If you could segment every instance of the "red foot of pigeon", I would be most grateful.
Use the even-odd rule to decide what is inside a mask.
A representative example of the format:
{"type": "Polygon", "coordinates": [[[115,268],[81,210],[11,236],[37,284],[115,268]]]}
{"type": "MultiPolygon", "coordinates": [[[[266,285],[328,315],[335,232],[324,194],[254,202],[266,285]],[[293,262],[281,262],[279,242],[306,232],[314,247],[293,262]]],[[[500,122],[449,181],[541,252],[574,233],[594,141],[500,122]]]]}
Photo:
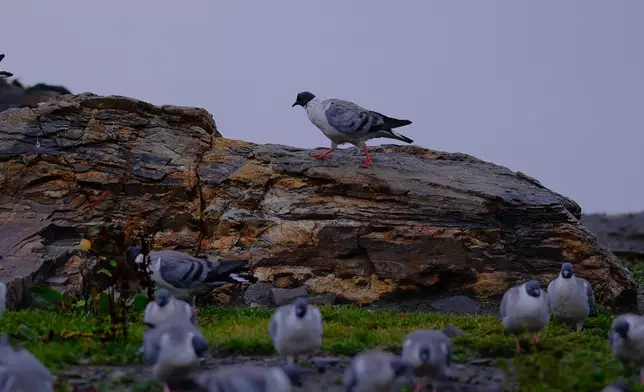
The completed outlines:
{"type": "Polygon", "coordinates": [[[425,389],[425,385],[424,380],[420,379],[419,379],[415,381],[414,387],[414,391],[417,392],[423,391],[425,389]]]}
{"type": "Polygon", "coordinates": [[[334,151],[334,149],[330,149],[323,153],[313,153],[312,156],[313,157],[320,159],[329,158],[329,154],[334,151]]]}
{"type": "Polygon", "coordinates": [[[193,306],[193,311],[196,313],[198,313],[198,308],[197,308],[193,306]]]}
{"type": "Polygon", "coordinates": [[[533,335],[532,338],[532,339],[535,344],[539,344],[541,341],[541,340],[537,335],[533,335]]]}
{"type": "Polygon", "coordinates": [[[366,156],[366,159],[362,165],[362,168],[366,168],[372,163],[372,159],[368,151],[368,148],[365,147],[364,152],[366,156]]]}
{"type": "Polygon", "coordinates": [[[521,347],[520,342],[518,338],[515,338],[516,350],[518,354],[525,352],[525,350],[521,347]]]}
{"type": "Polygon", "coordinates": [[[164,383],[163,388],[163,392],[172,392],[166,383],[165,385],[164,383]]]}

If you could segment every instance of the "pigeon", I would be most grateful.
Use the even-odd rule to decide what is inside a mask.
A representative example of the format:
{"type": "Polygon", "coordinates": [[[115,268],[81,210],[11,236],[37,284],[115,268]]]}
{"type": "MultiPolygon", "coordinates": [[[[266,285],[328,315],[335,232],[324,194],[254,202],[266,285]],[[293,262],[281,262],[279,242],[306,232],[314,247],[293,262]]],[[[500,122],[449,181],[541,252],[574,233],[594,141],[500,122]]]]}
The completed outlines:
{"type": "MultiPolygon", "coordinates": [[[[416,382],[416,391],[421,391],[425,389],[425,383],[422,378],[428,376],[434,379],[445,380],[451,376],[451,366],[452,346],[450,338],[441,331],[428,329],[413,331],[404,339],[401,358],[413,366],[415,375],[420,378],[416,382]]],[[[432,391],[436,392],[436,387],[432,386],[432,391]]]]}
{"type": "Polygon", "coordinates": [[[7,291],[6,286],[1,280],[0,282],[0,316],[5,312],[6,308],[6,293],[7,291]]]}
{"type": "Polygon", "coordinates": [[[274,311],[269,324],[269,335],[277,352],[281,355],[287,357],[288,363],[293,364],[297,361],[297,356],[317,349],[321,346],[323,332],[322,317],[319,309],[315,306],[309,305],[307,300],[303,298],[298,298],[295,302],[290,304],[281,306],[274,311]]]}
{"type": "Polygon", "coordinates": [[[622,380],[617,380],[605,387],[601,392],[630,392],[631,390],[627,383],[622,380]]]}
{"type": "Polygon", "coordinates": [[[218,367],[214,372],[204,372],[194,376],[195,384],[208,392],[291,392],[293,385],[298,386],[302,386],[301,377],[305,372],[303,369],[295,365],[290,365],[266,367],[255,365],[226,365],[218,367]]]}
{"type": "Polygon", "coordinates": [[[519,335],[526,331],[532,333],[532,338],[535,343],[541,342],[536,333],[542,329],[548,324],[550,317],[548,298],[547,293],[541,289],[540,281],[535,280],[531,280],[522,284],[510,288],[503,294],[500,306],[500,313],[503,327],[515,335],[516,349],[518,353],[525,351],[520,347],[519,335]]]}
{"type": "Polygon", "coordinates": [[[644,316],[630,313],[626,313],[615,317],[611,326],[608,337],[610,346],[613,354],[617,359],[621,361],[625,370],[630,370],[630,362],[634,363],[640,372],[640,383],[644,384],[644,316]]]}
{"type": "MultiPolygon", "coordinates": [[[[192,302],[192,306],[197,310],[195,305],[196,295],[206,292],[215,287],[230,283],[250,283],[256,280],[249,275],[240,275],[241,272],[247,271],[247,260],[225,260],[213,261],[194,257],[179,251],[171,250],[149,252],[150,260],[149,271],[151,278],[159,288],[163,288],[176,297],[183,300],[192,302]]],[[[128,250],[128,260],[138,263],[144,263],[144,257],[141,246],[130,246],[128,250]]]]}
{"type": "Polygon", "coordinates": [[[574,275],[572,263],[567,262],[562,265],[560,273],[557,277],[549,283],[547,293],[550,305],[550,311],[559,318],[566,324],[571,324],[575,325],[578,332],[582,330],[584,324],[589,315],[597,316],[594,293],[592,287],[588,281],[574,275]]]}
{"type": "Polygon", "coordinates": [[[305,110],[310,121],[323,132],[325,136],[331,140],[331,148],[323,153],[316,153],[311,156],[322,160],[330,155],[341,144],[350,143],[364,151],[366,159],[361,167],[365,168],[369,166],[372,161],[365,141],[376,138],[385,138],[397,140],[412,144],[413,140],[392,130],[392,129],[412,124],[410,120],[392,118],[377,112],[366,109],[352,102],[338,99],[320,99],[310,92],[305,91],[297,94],[296,100],[291,107],[302,106],[305,110]]]}
{"type": "Polygon", "coordinates": [[[4,334],[0,340],[0,391],[5,392],[54,392],[53,382],[54,380],[50,371],[28,351],[21,347],[13,348],[8,341],[8,335],[4,334]]]}
{"type": "MultiPolygon", "coordinates": [[[[8,78],[13,76],[13,74],[9,72],[5,71],[0,71],[0,79],[8,78]]],[[[3,60],[5,56],[4,54],[0,54],[0,61],[2,61],[3,60]]]]}
{"type": "Polygon", "coordinates": [[[374,349],[365,351],[355,356],[350,365],[345,371],[343,378],[343,383],[346,392],[387,392],[392,391],[398,378],[402,376],[407,375],[412,371],[412,366],[407,362],[391,353],[374,349]]]}
{"type": "Polygon", "coordinates": [[[144,315],[144,323],[146,327],[155,327],[167,322],[182,318],[190,321],[193,325],[197,326],[197,321],[196,314],[191,306],[186,302],[171,296],[167,290],[163,289],[159,289],[155,296],[155,300],[148,303],[145,308],[144,315]]]}
{"type": "Polygon", "coordinates": [[[163,385],[164,392],[169,392],[171,383],[184,382],[192,377],[192,373],[200,364],[202,358],[208,349],[208,342],[196,326],[183,318],[178,320],[145,330],[143,338],[143,348],[141,354],[146,365],[151,366],[154,377],[163,385]]]}

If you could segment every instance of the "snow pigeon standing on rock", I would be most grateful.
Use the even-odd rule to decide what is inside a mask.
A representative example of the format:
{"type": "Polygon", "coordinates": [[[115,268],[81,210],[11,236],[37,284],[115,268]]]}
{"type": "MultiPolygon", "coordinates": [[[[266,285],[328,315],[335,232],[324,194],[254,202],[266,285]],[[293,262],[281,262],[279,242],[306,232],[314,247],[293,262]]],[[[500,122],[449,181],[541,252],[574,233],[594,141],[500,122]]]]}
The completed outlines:
{"type": "Polygon", "coordinates": [[[21,347],[15,349],[9,344],[7,335],[5,333],[0,340],[0,391],[23,392],[53,392],[53,377],[50,371],[28,351],[21,347]]]}
{"type": "MultiPolygon", "coordinates": [[[[8,78],[9,77],[13,76],[13,74],[9,72],[5,71],[0,71],[0,79],[8,78]]],[[[4,54],[0,54],[0,61],[2,61],[3,60],[5,56],[4,54]]]]}
{"type": "Polygon", "coordinates": [[[535,280],[531,280],[520,285],[514,286],[507,290],[502,297],[500,308],[500,313],[503,327],[515,335],[516,349],[518,353],[525,351],[520,347],[519,335],[524,332],[528,332],[532,334],[532,338],[535,343],[541,342],[536,333],[541,330],[548,324],[550,317],[548,298],[547,293],[541,289],[540,281],[535,280]]]}
{"type": "Polygon", "coordinates": [[[281,355],[287,357],[288,363],[292,364],[296,363],[298,355],[308,353],[319,349],[322,343],[323,329],[321,311],[315,306],[309,305],[307,300],[303,298],[298,298],[294,303],[282,306],[276,309],[271,318],[269,326],[269,335],[277,352],[281,355]]]}
{"type": "MultiPolygon", "coordinates": [[[[240,274],[248,271],[246,260],[222,260],[214,261],[194,257],[182,252],[173,250],[149,252],[150,262],[149,271],[151,278],[159,288],[164,288],[171,294],[180,299],[191,302],[195,308],[196,295],[207,292],[215,287],[231,283],[250,283],[256,280],[252,276],[240,274]]],[[[138,263],[144,263],[144,257],[141,247],[131,246],[128,250],[128,260],[138,263]]]]}
{"type": "Polygon", "coordinates": [[[6,308],[6,291],[7,293],[6,285],[2,282],[0,280],[0,316],[5,312],[6,308]]]}
{"type": "Polygon", "coordinates": [[[416,382],[415,391],[423,391],[425,387],[424,377],[429,377],[432,381],[432,392],[437,390],[432,380],[442,381],[451,377],[451,364],[452,346],[450,338],[441,331],[426,329],[428,330],[418,330],[411,333],[406,337],[403,343],[401,358],[413,366],[415,376],[419,378],[416,382]]]}
{"type": "Polygon", "coordinates": [[[366,160],[362,166],[364,168],[368,167],[372,160],[365,142],[370,139],[379,138],[393,139],[413,144],[413,140],[408,138],[392,129],[412,124],[410,120],[392,118],[377,112],[366,109],[352,102],[338,99],[321,99],[309,92],[300,92],[292,106],[303,106],[311,122],[323,132],[331,141],[331,148],[323,153],[313,153],[313,157],[323,159],[333,152],[341,144],[349,143],[363,150],[366,156],[366,160]]]}
{"type": "Polygon", "coordinates": [[[165,323],[157,327],[146,329],[143,338],[143,346],[141,354],[146,365],[151,366],[153,374],[156,380],[163,384],[164,392],[170,392],[170,386],[191,381],[193,371],[200,365],[202,357],[208,351],[208,342],[196,326],[186,320],[179,319],[174,322],[165,323]]]}
{"type": "Polygon", "coordinates": [[[644,316],[628,313],[615,317],[612,323],[608,338],[611,349],[614,356],[621,361],[625,370],[631,370],[630,364],[632,363],[639,369],[640,375],[640,382],[644,385],[644,316]]]}
{"type": "Polygon", "coordinates": [[[148,327],[155,327],[165,323],[179,319],[184,319],[196,326],[197,324],[196,314],[190,304],[174,297],[165,289],[159,289],[156,293],[154,301],[151,301],[146,305],[144,313],[144,324],[148,327]]]}
{"type": "Polygon", "coordinates": [[[595,299],[592,287],[588,281],[574,275],[572,263],[563,263],[560,273],[557,277],[549,283],[547,293],[550,304],[551,313],[555,315],[559,318],[566,324],[571,324],[576,326],[577,331],[581,331],[585,322],[589,315],[593,316],[597,316],[595,299]]]}
{"type": "Polygon", "coordinates": [[[295,365],[291,365],[267,367],[255,365],[224,365],[211,372],[204,372],[194,376],[195,384],[208,392],[292,392],[292,385],[301,386],[301,377],[305,372],[303,369],[295,365]]]}
{"type": "Polygon", "coordinates": [[[411,365],[402,359],[389,352],[377,350],[368,350],[355,356],[350,365],[345,371],[343,379],[343,383],[346,392],[388,392],[393,391],[397,380],[399,377],[408,375],[412,370],[411,365]]]}

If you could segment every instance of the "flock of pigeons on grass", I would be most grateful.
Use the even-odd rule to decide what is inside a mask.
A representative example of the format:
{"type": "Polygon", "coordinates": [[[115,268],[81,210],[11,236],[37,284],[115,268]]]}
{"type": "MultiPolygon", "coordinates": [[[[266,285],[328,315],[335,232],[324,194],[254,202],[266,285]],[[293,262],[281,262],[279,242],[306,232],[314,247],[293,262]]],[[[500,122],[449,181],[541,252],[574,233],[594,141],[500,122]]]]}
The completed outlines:
{"type": "MultiPolygon", "coordinates": [[[[188,384],[208,392],[290,392],[294,386],[301,385],[309,370],[298,365],[300,360],[320,349],[323,341],[323,321],[320,310],[303,298],[277,308],[272,315],[267,332],[277,353],[286,360],[283,366],[227,365],[211,370],[200,367],[209,348],[209,343],[198,327],[194,296],[226,283],[250,283],[243,275],[246,262],[200,259],[178,251],[149,252],[148,274],[157,287],[155,299],[147,304],[144,313],[145,332],[139,354],[166,392],[188,384]]],[[[400,356],[379,349],[369,349],[355,356],[342,378],[346,392],[389,391],[413,381],[415,391],[424,391],[429,380],[433,391],[450,380],[452,360],[452,341],[441,330],[421,329],[412,332],[403,339],[400,356]]],[[[515,336],[517,354],[523,351],[518,339],[522,333],[530,333],[534,342],[540,342],[536,334],[548,325],[551,313],[556,315],[563,323],[581,331],[588,317],[597,316],[594,293],[588,281],[574,275],[572,263],[564,263],[558,276],[550,282],[546,292],[536,279],[510,288],[503,295],[500,306],[500,314],[503,327],[515,336]]],[[[0,343],[0,391],[52,391],[52,374],[24,348],[10,346],[6,333],[0,343]]],[[[644,316],[629,313],[614,317],[608,338],[613,355],[629,370],[632,362],[640,371],[640,382],[644,383],[644,316]]],[[[140,247],[133,246],[128,249],[128,259],[136,263],[145,262],[140,247]]],[[[606,387],[603,392],[628,391],[627,384],[620,380],[606,387]]],[[[5,311],[6,287],[0,282],[0,314],[5,311]]]]}
{"type": "MultiPolygon", "coordinates": [[[[319,309],[302,298],[276,309],[271,318],[268,333],[278,354],[286,358],[286,365],[267,367],[255,365],[226,365],[213,370],[199,370],[209,344],[197,325],[196,296],[220,285],[231,283],[250,283],[254,278],[245,274],[247,261],[215,261],[197,258],[178,251],[150,252],[147,272],[158,287],[155,298],[146,307],[144,315],[145,330],[140,355],[167,392],[171,390],[169,386],[188,380],[208,392],[290,392],[293,385],[299,385],[308,372],[297,365],[299,356],[307,355],[321,348],[323,337],[323,321],[319,309]]],[[[449,337],[439,330],[424,329],[413,331],[403,339],[400,357],[386,351],[371,349],[355,356],[344,374],[343,383],[347,392],[388,391],[414,377],[415,392],[424,390],[428,378],[434,391],[451,377],[452,345],[449,337]]],[[[546,293],[536,279],[511,288],[504,293],[499,307],[503,327],[515,336],[517,353],[523,352],[518,337],[525,332],[530,333],[534,342],[539,343],[537,335],[549,322],[551,313],[580,332],[589,316],[597,315],[594,294],[589,282],[574,275],[572,264],[564,263],[558,276],[550,283],[546,293]]],[[[312,154],[317,159],[327,158],[341,144],[350,143],[363,150],[366,157],[362,167],[367,167],[373,162],[365,142],[375,138],[388,138],[410,143],[414,141],[392,130],[412,123],[408,120],[396,119],[361,107],[352,102],[338,99],[321,99],[309,92],[300,92],[292,106],[303,106],[311,122],[331,140],[331,148],[326,152],[312,154]]],[[[50,372],[24,348],[11,346],[5,333],[0,343],[0,392],[36,392],[53,391],[53,378],[50,372]]],[[[644,384],[644,315],[623,314],[614,318],[608,340],[614,356],[621,361],[626,369],[633,363],[640,369],[640,382],[644,384]]],[[[128,260],[134,263],[145,263],[141,247],[129,247],[128,260]]],[[[627,391],[626,383],[617,381],[603,390],[607,392],[627,391]]],[[[5,311],[6,287],[0,281],[0,315],[5,311]]],[[[9,72],[1,71],[0,78],[10,76],[9,72]]]]}

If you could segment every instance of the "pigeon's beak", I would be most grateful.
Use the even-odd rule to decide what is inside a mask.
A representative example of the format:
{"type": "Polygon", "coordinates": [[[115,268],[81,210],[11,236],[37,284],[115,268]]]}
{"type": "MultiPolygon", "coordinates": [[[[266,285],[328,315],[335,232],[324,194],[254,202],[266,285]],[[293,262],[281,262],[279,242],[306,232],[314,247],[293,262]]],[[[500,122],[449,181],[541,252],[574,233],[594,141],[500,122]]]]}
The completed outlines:
{"type": "Polygon", "coordinates": [[[293,103],[292,106],[293,107],[297,106],[298,104],[298,102],[297,101],[293,103]]]}

